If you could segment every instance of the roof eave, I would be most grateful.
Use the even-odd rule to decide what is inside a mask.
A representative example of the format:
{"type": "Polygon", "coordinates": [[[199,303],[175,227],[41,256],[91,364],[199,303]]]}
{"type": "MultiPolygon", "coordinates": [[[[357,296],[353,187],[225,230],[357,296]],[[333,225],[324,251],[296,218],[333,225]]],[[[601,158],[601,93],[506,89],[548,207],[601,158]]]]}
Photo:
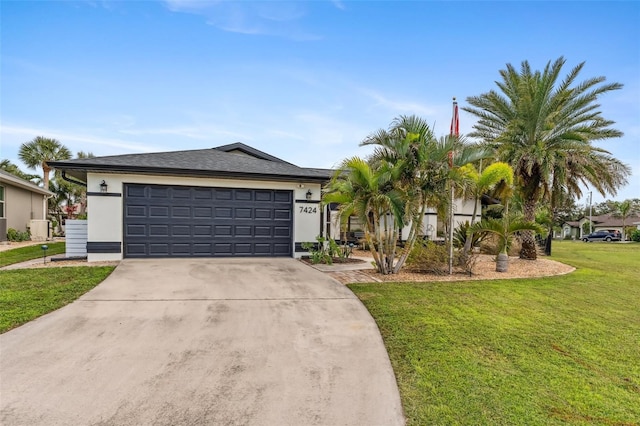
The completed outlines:
{"type": "Polygon", "coordinates": [[[298,182],[318,182],[323,183],[330,180],[331,175],[323,176],[316,176],[285,174],[272,174],[243,172],[223,171],[218,171],[191,169],[171,169],[155,167],[119,166],[97,165],[88,165],[61,163],[50,163],[53,167],[65,170],[67,174],[82,181],[86,182],[88,172],[100,173],[116,173],[131,174],[162,175],[196,177],[229,178],[248,180],[298,182]]]}

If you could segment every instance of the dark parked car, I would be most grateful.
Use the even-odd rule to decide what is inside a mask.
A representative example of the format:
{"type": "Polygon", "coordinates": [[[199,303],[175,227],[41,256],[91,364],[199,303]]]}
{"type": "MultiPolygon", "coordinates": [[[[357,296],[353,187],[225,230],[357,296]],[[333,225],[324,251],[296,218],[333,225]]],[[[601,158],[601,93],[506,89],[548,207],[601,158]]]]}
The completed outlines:
{"type": "Polygon", "coordinates": [[[583,242],[602,241],[608,241],[606,242],[615,241],[621,241],[621,234],[617,232],[614,232],[603,230],[597,231],[582,237],[583,242]]]}

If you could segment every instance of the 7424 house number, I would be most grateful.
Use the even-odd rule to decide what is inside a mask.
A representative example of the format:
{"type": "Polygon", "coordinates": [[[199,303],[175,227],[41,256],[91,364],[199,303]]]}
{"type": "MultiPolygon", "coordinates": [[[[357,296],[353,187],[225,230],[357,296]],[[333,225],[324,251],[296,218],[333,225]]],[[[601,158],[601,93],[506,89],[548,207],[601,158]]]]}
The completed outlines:
{"type": "Polygon", "coordinates": [[[317,213],[317,207],[304,207],[300,206],[299,209],[300,209],[300,213],[314,214],[317,213]]]}

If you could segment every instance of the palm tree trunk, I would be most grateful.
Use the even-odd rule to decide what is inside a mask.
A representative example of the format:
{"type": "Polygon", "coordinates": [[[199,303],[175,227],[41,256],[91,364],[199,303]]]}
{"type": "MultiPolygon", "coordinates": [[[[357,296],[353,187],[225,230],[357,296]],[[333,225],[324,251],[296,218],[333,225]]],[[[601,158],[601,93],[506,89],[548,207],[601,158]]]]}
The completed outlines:
{"type": "MultiPolygon", "coordinates": [[[[537,251],[534,233],[533,231],[522,231],[522,247],[520,253],[520,258],[528,260],[537,260],[537,251]]],[[[527,221],[535,222],[536,200],[532,197],[525,201],[523,208],[524,210],[524,219],[527,221]]]]}
{"type": "Polygon", "coordinates": [[[418,233],[422,226],[422,221],[424,217],[426,209],[426,200],[423,199],[421,207],[419,211],[418,215],[414,216],[408,237],[406,241],[405,240],[405,245],[394,268],[394,273],[398,273],[399,271],[406,261],[410,252],[414,245],[417,238],[418,233]]]}
{"type": "MultiPolygon", "coordinates": [[[[472,246],[473,232],[471,232],[466,238],[464,247],[463,252],[463,257],[466,258],[466,256],[470,253],[472,246]]],[[[471,219],[470,226],[474,225],[477,212],[477,206],[479,199],[478,195],[476,194],[474,198],[474,207],[473,214],[471,219]]]]}

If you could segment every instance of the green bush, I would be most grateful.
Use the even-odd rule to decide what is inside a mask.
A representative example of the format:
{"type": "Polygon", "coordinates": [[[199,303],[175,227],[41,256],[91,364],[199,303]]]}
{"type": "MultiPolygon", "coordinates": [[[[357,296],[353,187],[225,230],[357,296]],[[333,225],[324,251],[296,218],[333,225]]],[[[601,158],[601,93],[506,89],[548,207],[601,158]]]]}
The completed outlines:
{"type": "Polygon", "coordinates": [[[635,229],[630,235],[630,239],[635,242],[640,242],[640,231],[639,229],[635,229]]]}
{"type": "Polygon", "coordinates": [[[324,243],[325,243],[325,239],[321,236],[317,236],[316,239],[317,243],[306,242],[301,245],[303,249],[309,251],[309,256],[311,263],[316,264],[321,263],[328,264],[332,264],[332,257],[324,243]]]}
{"type": "Polygon", "coordinates": [[[7,237],[9,241],[17,242],[26,241],[30,240],[30,232],[28,231],[22,232],[17,230],[13,228],[9,228],[7,232],[7,237]]]}
{"type": "MultiPolygon", "coordinates": [[[[454,229],[453,236],[454,247],[459,248],[459,249],[464,247],[466,242],[470,225],[469,221],[465,221],[464,223],[460,223],[459,226],[454,229]]],[[[487,235],[487,232],[474,232],[472,239],[472,247],[476,247],[480,245],[480,244],[487,235]]]]}

